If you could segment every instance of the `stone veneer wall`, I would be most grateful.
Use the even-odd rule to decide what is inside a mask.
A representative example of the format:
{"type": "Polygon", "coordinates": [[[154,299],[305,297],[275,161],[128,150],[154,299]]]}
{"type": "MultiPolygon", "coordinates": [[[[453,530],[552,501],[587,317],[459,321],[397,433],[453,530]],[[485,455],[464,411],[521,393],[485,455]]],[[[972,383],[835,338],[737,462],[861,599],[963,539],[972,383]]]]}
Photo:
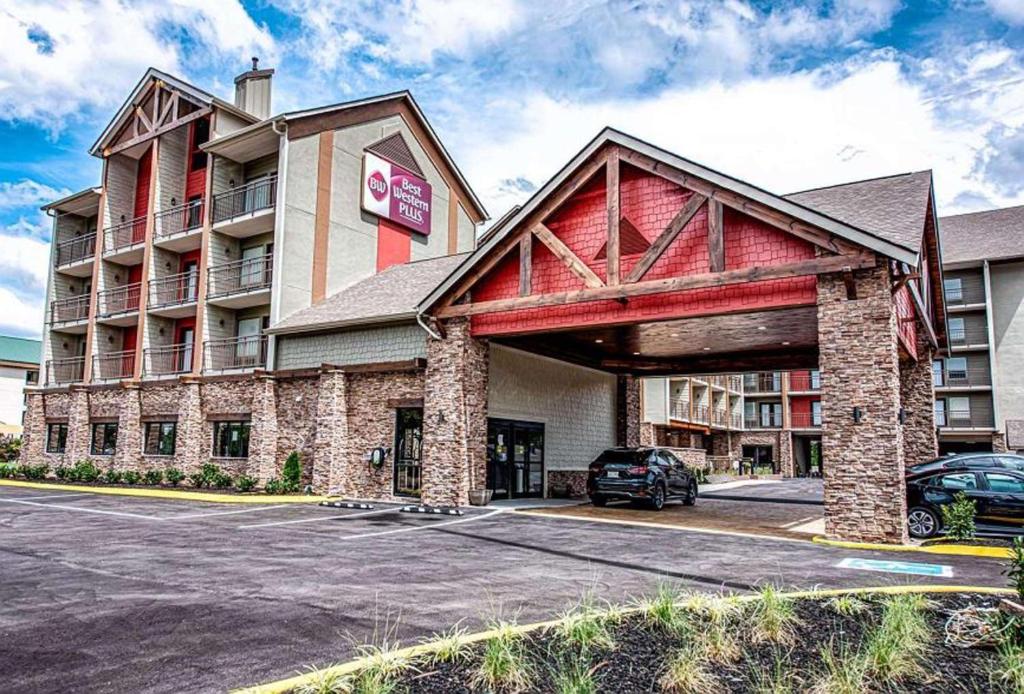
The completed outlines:
{"type": "Polygon", "coordinates": [[[878,266],[853,272],[854,296],[850,296],[842,273],[818,276],[819,363],[821,376],[822,446],[828,457],[824,488],[826,532],[829,536],[858,541],[904,542],[907,538],[902,426],[898,422],[900,395],[899,362],[896,337],[896,315],[892,298],[891,282],[886,264],[881,258],[878,266]],[[854,423],[853,408],[860,408],[861,420],[854,423]]]}
{"type": "Polygon", "coordinates": [[[923,330],[918,330],[917,348],[918,360],[915,361],[906,356],[900,360],[900,391],[904,417],[903,429],[904,461],[907,466],[927,461],[937,456],[938,449],[937,432],[935,421],[934,400],[934,385],[932,365],[934,351],[930,343],[925,339],[923,330]]]}

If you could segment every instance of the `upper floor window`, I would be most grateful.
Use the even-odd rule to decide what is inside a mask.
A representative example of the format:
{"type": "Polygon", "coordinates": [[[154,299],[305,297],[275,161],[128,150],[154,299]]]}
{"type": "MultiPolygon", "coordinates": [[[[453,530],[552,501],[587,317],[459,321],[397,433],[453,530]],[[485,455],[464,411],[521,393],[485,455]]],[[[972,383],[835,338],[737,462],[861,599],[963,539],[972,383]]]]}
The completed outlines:
{"type": "Polygon", "coordinates": [[[951,341],[965,341],[965,321],[963,317],[952,317],[948,319],[949,337],[951,341]]]}
{"type": "Polygon", "coordinates": [[[941,427],[947,425],[946,410],[946,405],[945,400],[940,399],[935,401],[935,425],[941,427]]]}
{"type": "Polygon", "coordinates": [[[944,377],[943,362],[940,358],[932,361],[932,367],[933,385],[939,387],[944,386],[944,377]]]}
{"type": "Polygon", "coordinates": [[[208,118],[202,118],[193,122],[191,132],[190,155],[190,162],[189,171],[196,171],[206,167],[208,154],[199,147],[210,139],[210,123],[208,118]]]}
{"type": "Polygon", "coordinates": [[[812,424],[815,426],[820,426],[822,422],[821,409],[821,401],[811,401],[812,424]]]}
{"type": "Polygon", "coordinates": [[[963,297],[962,278],[946,278],[944,281],[944,286],[945,296],[948,301],[960,301],[963,297]]]}
{"type": "Polygon", "coordinates": [[[37,384],[39,377],[39,370],[27,370],[26,373],[26,383],[31,384],[37,384]]]}

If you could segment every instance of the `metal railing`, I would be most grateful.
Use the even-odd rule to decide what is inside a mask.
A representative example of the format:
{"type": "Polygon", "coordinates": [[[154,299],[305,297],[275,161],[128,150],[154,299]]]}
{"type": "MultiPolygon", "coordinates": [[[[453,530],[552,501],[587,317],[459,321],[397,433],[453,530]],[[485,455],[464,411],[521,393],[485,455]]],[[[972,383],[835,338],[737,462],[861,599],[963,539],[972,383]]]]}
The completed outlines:
{"type": "Polygon", "coordinates": [[[262,289],[269,288],[272,281],[272,255],[267,255],[262,257],[245,259],[215,266],[208,268],[208,297],[213,298],[262,289]]]}
{"type": "Polygon", "coordinates": [[[743,415],[738,413],[734,413],[730,415],[730,428],[738,430],[742,429],[744,424],[743,415]]]}
{"type": "Polygon", "coordinates": [[[816,371],[799,371],[790,373],[790,390],[795,391],[809,391],[820,390],[820,373],[816,371]]]}
{"type": "Polygon", "coordinates": [[[262,335],[254,335],[224,339],[211,340],[204,343],[204,354],[206,358],[206,370],[219,371],[260,367],[266,365],[267,355],[267,337],[262,335]]]}
{"type": "Polygon", "coordinates": [[[988,335],[984,327],[976,326],[966,326],[962,327],[950,327],[948,332],[950,342],[954,344],[987,344],[988,340],[988,335]]]}
{"type": "Polygon", "coordinates": [[[89,315],[90,298],[88,294],[50,301],[50,323],[53,324],[87,319],[89,315]]]}
{"type": "Polygon", "coordinates": [[[790,418],[792,428],[816,428],[821,426],[821,416],[812,412],[791,412],[790,418]]]}
{"type": "Polygon", "coordinates": [[[964,369],[945,369],[940,373],[933,373],[933,380],[935,387],[991,386],[991,374],[989,368],[982,366],[969,366],[964,369]]]}
{"type": "Polygon", "coordinates": [[[757,373],[745,374],[743,378],[744,392],[769,393],[781,392],[781,372],[766,372],[764,373],[757,373]]]}
{"type": "Polygon", "coordinates": [[[985,302],[984,288],[982,279],[979,277],[960,277],[960,287],[944,287],[945,300],[948,305],[957,306],[961,305],[980,304],[985,302]]]}
{"type": "Polygon", "coordinates": [[[77,237],[58,243],[55,252],[55,266],[58,267],[88,259],[93,257],[95,253],[96,233],[94,232],[77,237]]]}
{"type": "Polygon", "coordinates": [[[689,420],[690,414],[690,400],[674,399],[670,401],[670,417],[679,420],[689,420]]]}
{"type": "Polygon", "coordinates": [[[145,239],[146,215],[122,222],[104,229],[104,251],[108,253],[142,243],[145,239]]]}
{"type": "Polygon", "coordinates": [[[160,239],[201,228],[203,223],[204,200],[200,199],[181,204],[155,214],[155,238],[160,239]]]}
{"type": "Polygon", "coordinates": [[[177,374],[191,372],[194,348],[192,343],[180,343],[170,345],[151,347],[144,350],[144,374],[157,376],[177,374]]]}
{"type": "Polygon", "coordinates": [[[213,196],[213,220],[214,224],[264,209],[270,208],[276,205],[277,175],[266,177],[213,196]]]}
{"type": "Polygon", "coordinates": [[[989,410],[948,410],[944,412],[936,411],[936,426],[942,427],[961,428],[992,428],[994,420],[993,413],[989,410]]]}
{"type": "Polygon", "coordinates": [[[83,380],[85,359],[84,357],[72,357],[48,360],[46,366],[46,382],[58,384],[79,382],[83,380]]]}
{"type": "Polygon", "coordinates": [[[720,410],[712,410],[710,423],[715,426],[722,427],[724,428],[728,426],[729,417],[727,412],[720,410]]]}
{"type": "Polygon", "coordinates": [[[131,350],[93,355],[93,377],[100,380],[107,380],[131,378],[134,374],[135,364],[135,351],[131,350]]]}
{"type": "Polygon", "coordinates": [[[172,306],[190,303],[197,300],[198,290],[198,272],[193,270],[186,272],[149,280],[149,308],[156,308],[172,306]]]}
{"type": "Polygon", "coordinates": [[[102,316],[107,316],[119,313],[138,310],[140,305],[141,283],[138,282],[121,286],[99,292],[97,296],[98,304],[98,313],[102,316]]]}
{"type": "Polygon", "coordinates": [[[782,413],[760,414],[756,416],[745,416],[744,420],[745,428],[751,429],[782,428],[782,413]]]}

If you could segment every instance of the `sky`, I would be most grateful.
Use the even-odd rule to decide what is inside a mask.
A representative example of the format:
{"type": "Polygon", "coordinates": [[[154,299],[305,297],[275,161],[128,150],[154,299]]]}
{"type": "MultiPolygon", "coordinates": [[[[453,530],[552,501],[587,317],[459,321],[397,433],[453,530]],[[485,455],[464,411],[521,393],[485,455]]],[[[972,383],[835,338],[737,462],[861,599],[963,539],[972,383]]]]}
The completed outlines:
{"type": "Polygon", "coordinates": [[[289,0],[242,2],[235,0],[3,0],[0,4],[0,234],[0,333],[38,337],[42,327],[51,222],[38,208],[45,203],[98,183],[102,164],[87,151],[147,68],[156,66],[231,101],[234,75],[247,69],[251,55],[275,70],[273,108],[280,113],[408,88],[495,220],[512,204],[524,201],[606,124],[778,193],[927,168],[933,170],[940,215],[1024,204],[1024,0],[825,0],[814,2],[743,0],[398,0],[289,0]]]}

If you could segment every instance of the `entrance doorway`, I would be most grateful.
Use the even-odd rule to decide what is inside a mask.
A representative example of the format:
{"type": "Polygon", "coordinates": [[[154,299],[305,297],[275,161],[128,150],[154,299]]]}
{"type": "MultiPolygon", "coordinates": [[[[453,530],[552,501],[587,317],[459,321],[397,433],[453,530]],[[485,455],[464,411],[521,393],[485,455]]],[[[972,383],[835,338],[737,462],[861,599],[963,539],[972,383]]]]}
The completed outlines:
{"type": "Polygon", "coordinates": [[[492,499],[521,498],[539,498],[543,496],[544,466],[544,424],[491,418],[488,422],[488,452],[487,485],[493,492],[492,499]]]}
{"type": "Polygon", "coordinates": [[[419,497],[421,493],[423,410],[418,408],[397,408],[396,413],[396,428],[393,493],[399,496],[408,496],[419,497]]]}
{"type": "Polygon", "coordinates": [[[765,471],[776,472],[773,460],[773,446],[767,445],[744,445],[742,448],[742,457],[751,460],[751,464],[754,472],[765,471]]]}
{"type": "Polygon", "coordinates": [[[823,465],[821,439],[816,436],[793,436],[794,471],[796,476],[818,478],[823,477],[823,465]]]}

